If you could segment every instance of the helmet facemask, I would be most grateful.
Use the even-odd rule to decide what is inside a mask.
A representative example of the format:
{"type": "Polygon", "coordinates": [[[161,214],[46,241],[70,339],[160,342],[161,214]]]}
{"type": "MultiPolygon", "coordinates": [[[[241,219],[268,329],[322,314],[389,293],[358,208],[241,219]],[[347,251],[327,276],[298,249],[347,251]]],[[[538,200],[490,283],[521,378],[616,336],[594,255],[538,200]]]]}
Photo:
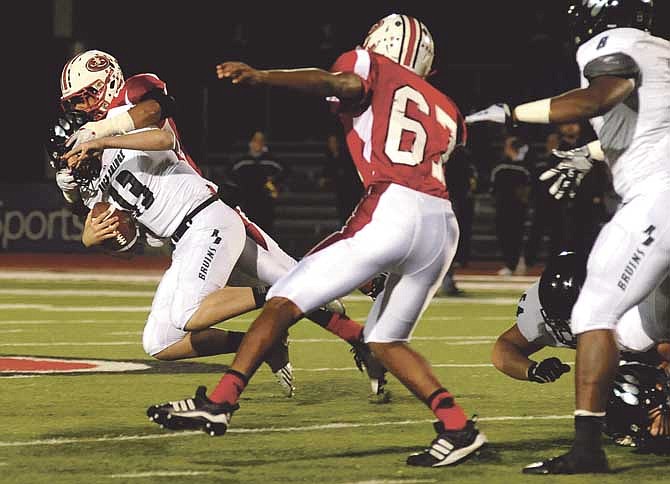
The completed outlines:
{"type": "Polygon", "coordinates": [[[78,55],[72,59],[65,65],[61,78],[61,103],[64,110],[69,111],[76,107],[88,113],[92,120],[98,120],[104,118],[113,100],[120,92],[124,83],[124,77],[118,63],[114,57],[101,51],[91,50],[78,55]],[[83,107],[86,99],[94,100],[83,107]]]}

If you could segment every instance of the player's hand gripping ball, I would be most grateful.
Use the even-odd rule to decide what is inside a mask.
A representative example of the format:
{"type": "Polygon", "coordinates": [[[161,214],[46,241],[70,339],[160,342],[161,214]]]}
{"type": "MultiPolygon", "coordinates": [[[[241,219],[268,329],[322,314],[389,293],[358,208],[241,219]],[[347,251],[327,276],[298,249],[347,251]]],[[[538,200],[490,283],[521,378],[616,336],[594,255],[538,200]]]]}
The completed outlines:
{"type": "MultiPolygon", "coordinates": [[[[139,237],[139,228],[135,219],[131,213],[127,211],[118,209],[114,209],[111,213],[108,213],[107,217],[118,216],[117,236],[102,241],[102,247],[109,251],[118,252],[125,252],[131,249],[137,241],[139,237]]],[[[97,202],[92,209],[92,217],[98,217],[109,211],[110,203],[106,202],[97,202]]]]}

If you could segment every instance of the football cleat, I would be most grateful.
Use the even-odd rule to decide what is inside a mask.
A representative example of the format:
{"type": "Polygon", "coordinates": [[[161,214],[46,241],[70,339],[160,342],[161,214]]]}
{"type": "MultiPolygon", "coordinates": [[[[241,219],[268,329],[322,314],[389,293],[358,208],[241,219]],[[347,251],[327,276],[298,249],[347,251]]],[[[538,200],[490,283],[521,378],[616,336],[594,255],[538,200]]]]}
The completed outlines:
{"type": "Polygon", "coordinates": [[[446,430],[442,422],[439,421],[434,423],[434,427],[438,435],[431,443],[430,447],[420,452],[410,455],[407,459],[406,463],[411,466],[432,467],[437,467],[455,464],[462,461],[473,453],[487,442],[486,436],[475,427],[476,419],[467,420],[466,426],[460,430],[446,430]]]}
{"type": "Polygon", "coordinates": [[[283,392],[286,397],[290,398],[294,395],[295,391],[295,387],[293,384],[293,371],[292,366],[289,361],[285,366],[274,372],[275,377],[277,381],[281,387],[283,392]]]}
{"type": "Polygon", "coordinates": [[[590,455],[577,456],[571,451],[563,455],[539,462],[531,464],[523,468],[522,472],[525,474],[545,475],[550,474],[574,474],[597,473],[609,473],[609,468],[606,456],[602,449],[590,455]]]}
{"type": "Polygon", "coordinates": [[[293,371],[292,366],[289,360],[289,349],[288,334],[269,351],[265,361],[270,367],[285,396],[289,398],[293,396],[295,392],[295,387],[293,384],[293,371]]]}
{"type": "Polygon", "coordinates": [[[231,405],[227,403],[218,404],[207,399],[205,386],[198,386],[195,397],[160,405],[155,405],[148,408],[147,413],[149,419],[157,423],[162,427],[174,430],[202,430],[212,436],[225,434],[232,417],[232,413],[238,409],[239,405],[231,405]]]}
{"type": "Polygon", "coordinates": [[[323,309],[339,314],[343,316],[346,314],[346,310],[344,305],[340,299],[335,299],[324,306],[323,309]]]}
{"type": "Polygon", "coordinates": [[[385,377],[387,370],[373,354],[368,345],[361,340],[352,344],[351,352],[353,353],[354,361],[357,367],[361,372],[365,371],[368,376],[371,388],[371,393],[368,400],[372,403],[389,403],[392,394],[384,388],[387,382],[385,377]]]}

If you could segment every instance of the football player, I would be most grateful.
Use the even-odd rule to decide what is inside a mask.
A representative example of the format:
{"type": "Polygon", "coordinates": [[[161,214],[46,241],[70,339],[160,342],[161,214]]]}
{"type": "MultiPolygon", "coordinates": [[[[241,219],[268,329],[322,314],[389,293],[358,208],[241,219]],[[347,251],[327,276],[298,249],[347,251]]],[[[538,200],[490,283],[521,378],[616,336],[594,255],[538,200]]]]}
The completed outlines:
{"type": "MultiPolygon", "coordinates": [[[[543,384],[555,381],[571,369],[556,356],[539,361],[531,360],[531,355],[546,347],[576,348],[576,339],[570,328],[570,314],[585,279],[585,261],[572,251],[564,251],[550,260],[540,278],[526,290],[519,300],[515,324],[498,337],[492,352],[492,361],[495,367],[503,373],[513,378],[543,384]]],[[[639,417],[649,417],[650,406],[647,412],[639,412],[644,399],[627,397],[623,394],[631,392],[624,383],[630,379],[626,376],[633,368],[644,375],[636,378],[639,392],[652,389],[665,373],[656,367],[666,366],[670,360],[670,327],[667,323],[670,319],[670,278],[666,280],[641,303],[624,314],[616,327],[617,344],[622,353],[622,362],[629,362],[619,368],[617,379],[621,383],[613,387],[609,397],[605,425],[609,433],[620,442],[649,447],[658,442],[667,446],[670,442],[670,401],[660,403],[664,412],[654,413],[655,418],[643,425],[639,417]],[[655,425],[662,431],[653,436],[651,429],[655,425]],[[665,420],[665,425],[657,425],[665,420]],[[656,375],[651,379],[645,376],[656,375]],[[632,423],[638,426],[631,429],[632,423]]]]}
{"type": "MultiPolygon", "coordinates": [[[[168,95],[166,84],[155,74],[138,74],[125,79],[117,60],[109,54],[98,50],[90,50],[74,57],[64,66],[61,76],[61,104],[68,113],[84,112],[93,120],[84,124],[68,138],[66,144],[72,149],[63,157],[75,164],[79,156],[108,147],[147,150],[170,149],[181,160],[187,162],[196,172],[201,173],[196,164],[183,148],[175,122],[171,117],[176,109],[174,98],[168,95]],[[145,135],[134,138],[133,144],[124,146],[129,137],[118,138],[111,142],[108,137],[147,127],[158,127],[167,134],[160,140],[154,132],[153,143],[145,135]],[[95,140],[107,136],[105,143],[95,144],[95,140]],[[115,115],[108,115],[111,109],[115,115]],[[173,143],[168,146],[169,138],[173,143]]],[[[241,269],[234,272],[233,282],[242,285],[246,282],[262,280],[268,285],[295,263],[274,241],[236,207],[244,225],[248,240],[241,260],[246,262],[251,278],[245,277],[240,281],[241,269]]],[[[387,403],[391,394],[385,391],[385,371],[362,341],[362,326],[342,314],[336,315],[329,312],[313,313],[313,321],[350,343],[357,368],[368,373],[372,392],[370,402],[387,403]]],[[[263,304],[267,288],[245,287],[229,287],[225,289],[228,312],[221,312],[225,308],[218,307],[219,314],[225,319],[259,307],[263,304]]],[[[73,203],[80,197],[79,190],[86,190],[86,184],[76,183],[68,166],[57,172],[57,181],[67,201],[73,203]]],[[[384,285],[385,275],[380,273],[358,289],[374,299],[384,285]]],[[[146,230],[146,240],[149,245],[160,246],[162,241],[146,230]]],[[[336,312],[343,313],[344,308],[340,306],[336,312]]]]}
{"type": "MultiPolygon", "coordinates": [[[[418,319],[442,281],[456,250],[459,230],[445,186],[443,165],[456,145],[465,143],[465,122],[454,102],[427,82],[434,55],[434,40],[423,22],[406,15],[392,14],[380,20],[370,30],[361,48],[342,53],[329,72],[321,69],[259,70],[240,62],[225,62],[216,67],[218,77],[239,85],[285,87],[331,100],[345,128],[348,147],[367,191],[343,228],[318,245],[271,288],[266,305],[245,336],[230,368],[210,394],[201,386],[194,397],[181,401],[180,405],[164,412],[176,424],[200,428],[211,435],[222,435],[226,431],[241,394],[262,361],[262,355],[304,314],[349,292],[377,273],[389,271],[385,287],[374,303],[366,321],[364,338],[385,367],[434,412],[437,436],[426,449],[407,458],[407,465],[433,467],[457,463],[483,446],[487,439],[434,374],[428,362],[408,344],[418,319]]],[[[152,409],[163,412],[159,405],[152,409]]]]}
{"type": "MultiPolygon", "coordinates": [[[[531,102],[512,107],[506,104],[494,105],[467,118],[467,122],[491,121],[501,123],[564,123],[589,119],[600,141],[589,145],[588,153],[593,157],[605,159],[611,168],[615,190],[622,199],[622,204],[609,223],[603,227],[589,256],[586,281],[571,314],[572,333],[577,334],[575,439],[570,451],[558,457],[528,466],[522,472],[532,474],[566,474],[610,471],[606,456],[602,448],[601,431],[609,389],[615,375],[619,358],[614,329],[623,315],[646,297],[667,276],[670,269],[670,220],[666,211],[670,201],[670,42],[649,33],[653,11],[653,0],[582,0],[572,2],[568,11],[573,39],[578,47],[576,57],[581,76],[581,87],[554,97],[531,102]]],[[[555,172],[561,179],[559,184],[578,178],[576,174],[588,169],[587,157],[563,162],[555,172]]]]}

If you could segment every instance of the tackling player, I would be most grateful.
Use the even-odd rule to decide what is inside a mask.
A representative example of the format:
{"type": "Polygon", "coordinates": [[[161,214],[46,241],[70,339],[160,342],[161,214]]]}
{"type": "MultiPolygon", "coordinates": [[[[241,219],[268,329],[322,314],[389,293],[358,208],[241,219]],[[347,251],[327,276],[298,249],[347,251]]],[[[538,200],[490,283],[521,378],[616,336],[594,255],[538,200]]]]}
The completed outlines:
{"type": "MultiPolygon", "coordinates": [[[[577,336],[575,438],[571,450],[564,455],[528,466],[522,472],[532,474],[569,474],[610,471],[602,446],[601,431],[609,389],[615,375],[619,358],[614,329],[623,315],[646,297],[667,276],[670,269],[670,220],[666,211],[670,203],[670,41],[649,34],[653,12],[653,0],[583,0],[572,2],[568,11],[573,39],[578,47],[576,57],[581,76],[581,88],[553,97],[511,107],[505,104],[494,105],[467,118],[467,122],[491,121],[501,123],[562,123],[589,119],[600,141],[589,144],[588,152],[592,156],[605,159],[611,168],[615,190],[622,199],[622,204],[609,223],[603,227],[589,256],[585,284],[572,311],[571,330],[577,336]]],[[[556,193],[564,183],[574,184],[578,173],[589,169],[587,157],[561,163],[554,172],[560,178],[556,193]]]]}
{"type": "Polygon", "coordinates": [[[459,230],[445,186],[443,165],[456,145],[465,144],[465,125],[456,104],[426,81],[434,57],[434,42],[425,25],[411,16],[391,14],[372,26],[362,47],[342,54],[329,72],[316,68],[288,70],[257,70],[241,62],[227,62],[217,66],[217,75],[235,84],[284,87],[332,100],[345,128],[348,147],[367,191],[342,229],[320,243],[287,274],[271,288],[266,305],[245,336],[230,369],[208,397],[201,386],[195,397],[183,400],[183,411],[174,408],[165,412],[175,422],[200,428],[214,436],[226,431],[241,394],[262,361],[262,355],[304,314],[337,297],[345,295],[378,272],[389,271],[385,287],[373,304],[364,329],[365,340],[386,368],[435,413],[437,435],[428,448],[407,458],[407,465],[433,467],[455,464],[486,443],[486,439],[433,372],[428,362],[408,344],[416,323],[442,281],[456,250],[459,230]]]}
{"type": "MultiPolygon", "coordinates": [[[[78,129],[68,131],[71,135],[65,143],[73,148],[63,156],[73,162],[83,155],[100,154],[105,147],[122,147],[143,150],[169,149],[180,161],[184,161],[199,174],[199,169],[181,146],[175,121],[170,117],[174,111],[174,99],[168,95],[165,83],[153,74],[138,74],[125,80],[119,65],[114,57],[102,51],[92,50],[76,56],[65,65],[61,76],[62,106],[71,110],[69,116],[82,112],[96,121],[86,123],[78,129]],[[124,145],[129,138],[117,136],[112,143],[108,137],[101,143],[95,143],[103,135],[122,133],[138,128],[147,127],[157,123],[164,136],[158,137],[156,132],[152,133],[153,146],[147,143],[147,133],[141,136],[131,135],[132,144],[124,145]]],[[[237,285],[271,284],[297,262],[287,254],[264,232],[237,209],[246,233],[246,241],[239,265],[245,267],[234,272],[232,282],[237,285]]],[[[391,395],[385,391],[385,370],[362,341],[362,326],[344,315],[326,311],[318,311],[309,315],[313,321],[351,344],[355,362],[359,369],[367,372],[372,390],[371,401],[385,404],[391,395]]],[[[228,287],[222,290],[226,296],[217,300],[214,312],[221,321],[260,307],[264,302],[267,287],[228,287]]],[[[67,201],[72,204],[79,202],[83,194],[87,199],[90,180],[79,184],[66,165],[57,172],[57,181],[67,201]]],[[[162,345],[162,351],[151,353],[161,359],[175,359],[192,356],[193,349],[179,346],[168,351],[166,345],[162,345]]],[[[279,381],[290,395],[293,391],[290,363],[286,367],[273,369],[279,381]]],[[[361,290],[374,299],[383,285],[382,276],[373,279],[361,290]]],[[[146,238],[150,245],[159,245],[163,242],[147,229],[146,238]]],[[[58,140],[52,139],[57,145],[54,157],[62,156],[62,140],[58,140]]],[[[209,355],[217,345],[213,340],[207,350],[209,355]]],[[[212,191],[216,191],[215,185],[208,181],[212,191]]],[[[344,309],[338,304],[337,312],[343,313],[344,309]]],[[[63,162],[54,158],[54,165],[63,162]]]]}
{"type": "MultiPolygon", "coordinates": [[[[669,277],[639,305],[625,313],[616,327],[617,344],[622,352],[622,364],[617,373],[617,383],[609,395],[605,427],[618,442],[625,442],[640,447],[670,450],[670,400],[663,399],[651,405],[642,398],[632,398],[629,393],[655,392],[657,383],[661,383],[661,391],[670,390],[670,373],[666,374],[657,366],[666,366],[670,360],[670,284],[670,278],[669,277]],[[636,371],[655,376],[651,379],[637,378],[637,383],[626,376],[631,370],[633,364],[636,371]],[[638,385],[637,389],[628,389],[626,383],[638,385]]],[[[519,300],[516,323],[497,338],[492,354],[492,362],[499,371],[513,378],[542,384],[553,382],[571,369],[558,358],[550,357],[538,362],[530,356],[546,347],[576,348],[576,339],[570,329],[570,314],[585,279],[585,261],[573,252],[566,251],[551,259],[538,281],[529,287],[519,300]]]]}

